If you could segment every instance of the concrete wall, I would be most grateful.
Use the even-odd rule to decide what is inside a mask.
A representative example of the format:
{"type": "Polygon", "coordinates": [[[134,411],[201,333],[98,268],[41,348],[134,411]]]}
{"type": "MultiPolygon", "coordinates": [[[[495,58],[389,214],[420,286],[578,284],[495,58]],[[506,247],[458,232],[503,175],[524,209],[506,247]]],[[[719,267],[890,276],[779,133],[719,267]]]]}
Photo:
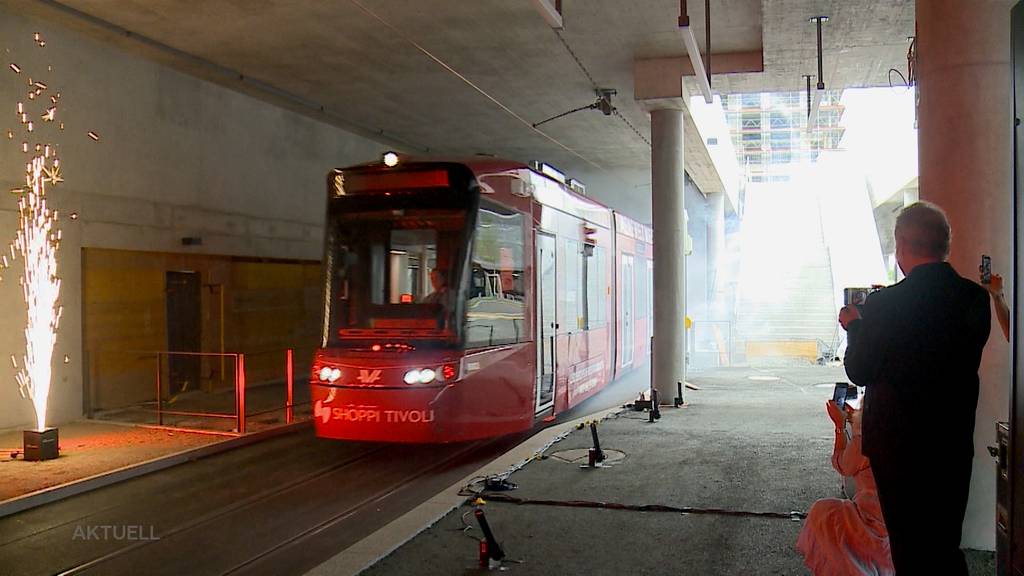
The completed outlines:
{"type": "MultiPolygon", "coordinates": [[[[0,128],[18,128],[14,112],[29,75],[62,93],[58,117],[67,127],[52,140],[58,145],[65,182],[51,191],[50,203],[61,211],[64,237],[60,259],[64,315],[58,340],[49,420],[59,423],[82,415],[82,248],[97,248],[314,260],[320,258],[326,171],[332,167],[371,160],[386,146],[113,49],[75,32],[0,9],[0,35],[5,61],[0,73],[0,128]],[[201,236],[202,246],[182,247],[181,237],[201,236]],[[34,45],[32,34],[39,31],[47,41],[44,49],[34,45]],[[22,75],[7,69],[8,59],[22,67],[22,75]],[[85,135],[90,129],[101,135],[98,143],[85,135]],[[80,216],[74,222],[67,217],[73,211],[80,216]],[[68,364],[59,363],[68,354],[68,364]]],[[[0,428],[27,425],[33,420],[30,402],[19,397],[9,356],[23,354],[23,312],[16,265],[4,271],[0,289],[0,356],[0,428]]],[[[0,185],[9,188],[23,183],[25,160],[18,139],[0,138],[0,185]]],[[[16,198],[4,192],[0,199],[0,248],[15,234],[16,198]]]]}
{"type": "MultiPolygon", "coordinates": [[[[246,354],[246,375],[249,386],[285,379],[285,348],[295,349],[295,375],[309,374],[313,350],[321,344],[323,283],[319,261],[266,261],[235,257],[111,250],[90,248],[83,251],[83,346],[88,379],[84,387],[86,410],[103,411],[154,400],[155,356],[144,352],[168,350],[167,331],[166,272],[186,270],[200,275],[200,351],[220,352],[222,321],[225,352],[246,354]]],[[[231,360],[205,356],[200,359],[200,381],[194,384],[205,391],[233,389],[234,367],[231,360]]],[[[163,374],[166,393],[170,388],[165,358],[163,374]]]]}

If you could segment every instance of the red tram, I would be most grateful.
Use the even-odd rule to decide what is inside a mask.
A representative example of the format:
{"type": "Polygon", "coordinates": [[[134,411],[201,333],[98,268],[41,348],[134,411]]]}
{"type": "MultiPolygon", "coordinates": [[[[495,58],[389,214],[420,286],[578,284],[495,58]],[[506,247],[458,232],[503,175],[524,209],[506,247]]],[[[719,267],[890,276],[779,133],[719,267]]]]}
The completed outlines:
{"type": "Polygon", "coordinates": [[[462,441],[523,431],[584,401],[621,373],[647,362],[652,311],[652,230],[570,189],[576,184],[541,164],[536,170],[521,163],[488,159],[453,162],[404,160],[396,164],[388,161],[333,171],[329,174],[325,250],[325,305],[322,346],[315,355],[311,382],[316,434],[327,438],[400,442],[439,442],[462,441]]]}

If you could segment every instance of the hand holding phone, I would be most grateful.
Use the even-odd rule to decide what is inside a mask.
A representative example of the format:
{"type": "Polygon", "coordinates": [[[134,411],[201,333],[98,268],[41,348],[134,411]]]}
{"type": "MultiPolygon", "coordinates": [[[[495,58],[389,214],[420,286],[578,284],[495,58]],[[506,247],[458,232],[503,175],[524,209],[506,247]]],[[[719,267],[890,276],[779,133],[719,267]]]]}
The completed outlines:
{"type": "Polygon", "coordinates": [[[991,258],[987,255],[982,255],[981,260],[981,264],[979,267],[981,284],[986,285],[990,284],[992,279],[991,266],[991,258]]]}
{"type": "Polygon", "coordinates": [[[834,424],[837,430],[843,429],[845,427],[846,419],[846,411],[842,406],[837,404],[834,400],[826,401],[826,410],[829,417],[834,424]]]}

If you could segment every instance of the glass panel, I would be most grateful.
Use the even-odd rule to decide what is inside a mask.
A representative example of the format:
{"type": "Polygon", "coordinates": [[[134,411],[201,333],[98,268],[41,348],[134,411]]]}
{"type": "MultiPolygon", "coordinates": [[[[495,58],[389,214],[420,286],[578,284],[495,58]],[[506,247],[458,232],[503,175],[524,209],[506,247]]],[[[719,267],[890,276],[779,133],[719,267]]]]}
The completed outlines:
{"type": "Polygon", "coordinates": [[[586,313],[588,329],[604,325],[606,321],[606,298],[607,274],[605,267],[604,249],[600,247],[588,246],[590,256],[585,259],[587,280],[586,284],[587,298],[587,308],[586,313]]]}
{"type": "Polygon", "coordinates": [[[580,243],[574,240],[566,240],[562,242],[564,253],[564,263],[563,278],[565,289],[563,293],[563,300],[561,308],[562,313],[560,323],[563,332],[574,332],[582,327],[580,314],[581,296],[580,292],[582,276],[582,262],[580,252],[580,243]]]}
{"type": "Polygon", "coordinates": [[[472,256],[469,289],[466,311],[466,347],[475,347],[513,343],[526,340],[528,335],[524,331],[526,306],[525,302],[524,249],[524,215],[517,213],[507,212],[499,208],[486,205],[479,209],[472,256]]]}
{"type": "Polygon", "coordinates": [[[553,237],[543,234],[537,234],[537,267],[539,272],[538,295],[537,301],[539,309],[537,313],[538,319],[540,339],[537,347],[538,353],[539,374],[537,390],[537,408],[541,409],[553,400],[555,365],[554,345],[556,318],[556,271],[555,242],[553,237]]]}
{"type": "Polygon", "coordinates": [[[415,302],[426,303],[437,303],[443,294],[445,279],[436,269],[436,230],[392,230],[390,241],[390,286],[388,304],[399,304],[415,302]],[[425,278],[429,270],[430,281],[425,278]]]}
{"type": "Polygon", "coordinates": [[[634,302],[634,260],[632,255],[624,255],[621,272],[622,282],[622,292],[620,312],[620,320],[622,324],[622,332],[623,340],[621,344],[622,354],[622,364],[627,365],[631,363],[633,358],[634,335],[633,324],[634,302]]]}
{"type": "Polygon", "coordinates": [[[463,271],[452,263],[458,262],[465,243],[465,211],[459,204],[464,201],[448,191],[435,194],[424,194],[413,197],[332,198],[328,223],[328,251],[327,258],[329,341],[370,336],[369,328],[376,337],[390,330],[401,331],[406,336],[455,337],[453,315],[457,304],[455,291],[447,289],[460,283],[463,271]]]}

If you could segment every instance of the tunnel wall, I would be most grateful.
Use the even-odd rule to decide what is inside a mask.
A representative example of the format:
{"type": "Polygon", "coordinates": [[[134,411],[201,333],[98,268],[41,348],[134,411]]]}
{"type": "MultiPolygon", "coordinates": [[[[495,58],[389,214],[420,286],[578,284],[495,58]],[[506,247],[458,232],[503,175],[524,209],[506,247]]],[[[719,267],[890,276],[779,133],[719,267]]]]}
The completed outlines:
{"type": "MultiPolygon", "coordinates": [[[[11,12],[0,6],[0,130],[16,129],[15,139],[0,138],[0,246],[3,250],[16,233],[17,199],[6,191],[23,183],[26,157],[21,151],[15,105],[24,98],[27,76],[46,81],[50,90],[62,92],[57,118],[66,126],[51,139],[61,156],[64,182],[49,191],[50,204],[60,211],[63,241],[59,258],[64,313],[57,341],[48,421],[58,423],[79,418],[83,411],[83,327],[82,248],[314,261],[320,259],[326,172],[333,167],[370,160],[383,151],[386,146],[335,127],[268,104],[114,48],[77,32],[11,12]],[[42,49],[33,43],[33,32],[40,32],[47,43],[42,49]],[[184,237],[201,237],[201,245],[183,246],[184,237]],[[16,75],[7,65],[16,62],[23,72],[16,75]],[[99,142],[88,137],[89,130],[99,135],[99,142]]],[[[30,401],[20,398],[9,356],[24,354],[23,326],[25,310],[18,281],[20,271],[17,263],[2,272],[0,287],[0,429],[28,425],[34,420],[30,401]]]]}

